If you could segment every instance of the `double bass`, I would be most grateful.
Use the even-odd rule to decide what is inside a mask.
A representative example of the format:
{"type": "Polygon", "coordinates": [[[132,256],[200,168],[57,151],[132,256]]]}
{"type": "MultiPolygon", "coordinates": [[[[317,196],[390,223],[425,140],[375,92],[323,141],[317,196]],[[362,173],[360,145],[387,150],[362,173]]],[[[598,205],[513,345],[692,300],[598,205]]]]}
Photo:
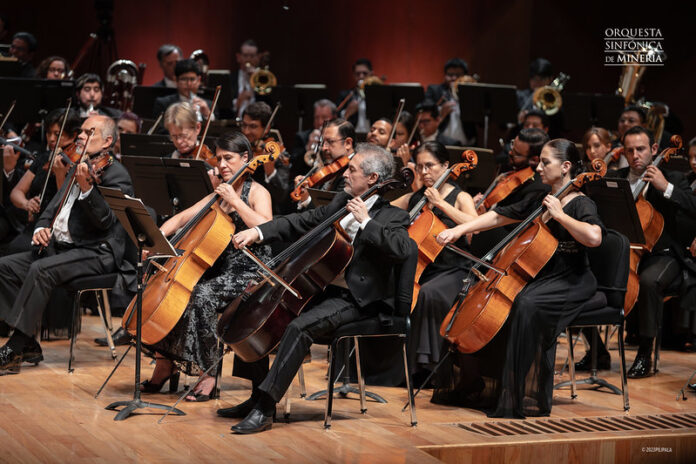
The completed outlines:
{"type": "MultiPolygon", "coordinates": [[[[229,305],[218,322],[217,334],[243,361],[250,362],[258,360],[269,354],[278,344],[289,323],[298,316],[311,300],[320,293],[340,274],[344,271],[352,259],[353,249],[350,239],[338,224],[341,219],[349,213],[344,206],[304,235],[263,267],[275,277],[279,277],[284,285],[279,285],[265,276],[261,282],[253,283],[229,305]]],[[[401,173],[405,180],[391,179],[371,187],[359,197],[364,200],[373,195],[400,187],[413,179],[413,172],[409,169],[401,173]]]]}
{"type": "MultiPolygon", "coordinates": [[[[207,269],[211,267],[227,247],[236,229],[231,218],[223,212],[218,202],[220,196],[214,195],[210,200],[174,237],[171,241],[176,248],[184,251],[180,256],[167,259],[164,264],[153,264],[157,270],[149,279],[142,296],[142,326],[141,331],[143,343],[152,345],[160,341],[172,330],[181,317],[189,301],[193,289],[207,269]]],[[[274,159],[279,153],[278,145],[266,144],[271,153],[255,157],[241,168],[227,183],[235,187],[240,183],[259,166],[274,159]]],[[[132,334],[136,332],[136,318],[131,317],[136,307],[136,298],[133,298],[122,319],[122,326],[132,334]]]]}
{"type": "MultiPolygon", "coordinates": [[[[476,352],[488,344],[502,327],[508,316],[515,299],[528,282],[532,280],[554,255],[558,242],[541,219],[544,207],[540,206],[481,259],[497,269],[487,271],[485,275],[478,271],[478,265],[473,266],[472,272],[478,275],[480,280],[469,288],[467,283],[462,289],[450,311],[441,324],[440,334],[461,352],[466,353],[476,352]]],[[[606,166],[602,160],[593,160],[592,165],[595,172],[582,173],[562,187],[554,196],[558,198],[569,192],[571,188],[579,189],[586,183],[603,177],[606,173],[606,166]]]]}
{"type": "MultiPolygon", "coordinates": [[[[435,260],[444,247],[435,238],[441,231],[447,228],[428,205],[428,199],[424,196],[409,212],[409,219],[411,224],[408,229],[409,236],[418,244],[418,260],[414,282],[414,290],[411,310],[415,307],[420,286],[418,282],[426,267],[435,260]]],[[[439,189],[449,178],[456,179],[464,172],[476,169],[478,159],[476,153],[471,150],[467,150],[462,153],[462,162],[451,166],[434,182],[433,189],[439,189]]]]}

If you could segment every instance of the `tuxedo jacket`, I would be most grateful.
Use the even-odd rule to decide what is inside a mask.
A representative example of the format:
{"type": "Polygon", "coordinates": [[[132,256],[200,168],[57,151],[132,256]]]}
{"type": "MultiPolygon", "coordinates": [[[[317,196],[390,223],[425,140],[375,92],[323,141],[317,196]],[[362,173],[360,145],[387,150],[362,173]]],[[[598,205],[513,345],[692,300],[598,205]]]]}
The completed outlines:
{"type": "MultiPolygon", "coordinates": [[[[93,249],[107,244],[113,256],[118,269],[124,271],[132,270],[130,263],[124,266],[123,260],[126,248],[126,241],[130,239],[95,184],[94,187],[84,199],[77,198],[71,209],[68,224],[69,231],[75,245],[80,248],[93,249]]],[[[102,172],[100,186],[115,188],[127,195],[133,196],[134,192],[130,176],[125,168],[117,160],[102,172]]],[[[49,227],[56,213],[63,194],[69,183],[65,181],[61,188],[51,200],[36,223],[36,228],[49,227]]],[[[75,168],[73,167],[66,178],[70,178],[75,168]]]]}
{"type": "MultiPolygon", "coordinates": [[[[360,308],[376,303],[383,303],[393,310],[400,311],[410,304],[409,286],[400,286],[399,294],[395,295],[395,291],[400,265],[413,255],[415,244],[410,238],[407,231],[409,220],[407,212],[391,205],[380,197],[369,211],[370,220],[363,230],[359,230],[353,242],[354,252],[352,259],[345,271],[345,280],[349,290],[360,308]]],[[[351,196],[343,192],[335,196],[332,202],[314,209],[279,217],[260,226],[264,241],[274,240],[295,241],[340,209],[344,207],[351,196]]]]}

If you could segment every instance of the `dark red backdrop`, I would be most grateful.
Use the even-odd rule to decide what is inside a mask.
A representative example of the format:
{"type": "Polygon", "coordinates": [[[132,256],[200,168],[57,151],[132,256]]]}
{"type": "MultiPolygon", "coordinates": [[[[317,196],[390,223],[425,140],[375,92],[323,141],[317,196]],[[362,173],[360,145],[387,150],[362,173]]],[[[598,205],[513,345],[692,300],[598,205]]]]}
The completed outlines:
{"type": "MultiPolygon", "coordinates": [[[[690,90],[696,65],[694,43],[685,4],[673,9],[665,2],[649,10],[603,2],[548,2],[537,0],[376,0],[369,2],[298,0],[291,1],[269,0],[262,2],[168,0],[115,0],[113,23],[120,57],[148,64],[144,83],[149,84],[161,78],[155,55],[158,46],[166,42],[177,43],[186,54],[201,47],[209,54],[214,68],[235,68],[234,53],[242,40],[251,37],[258,41],[262,50],[272,51],[271,68],[282,83],[326,83],[333,94],[351,85],[350,67],[353,60],[364,55],[372,60],[377,74],[386,76],[389,82],[439,82],[442,77],[442,65],[449,57],[462,56],[484,82],[526,85],[528,61],[537,56],[544,56],[551,60],[555,69],[572,75],[567,90],[612,93],[617,87],[619,68],[603,67],[604,28],[609,27],[660,27],[665,38],[666,67],[648,69],[642,81],[648,98],[667,102],[686,125],[686,137],[696,135],[696,115],[692,108],[690,90]]],[[[94,0],[73,0],[68,2],[17,2],[3,7],[12,31],[27,30],[36,34],[40,44],[37,60],[51,54],[63,55],[71,62],[90,33],[98,28],[94,0]]]]}

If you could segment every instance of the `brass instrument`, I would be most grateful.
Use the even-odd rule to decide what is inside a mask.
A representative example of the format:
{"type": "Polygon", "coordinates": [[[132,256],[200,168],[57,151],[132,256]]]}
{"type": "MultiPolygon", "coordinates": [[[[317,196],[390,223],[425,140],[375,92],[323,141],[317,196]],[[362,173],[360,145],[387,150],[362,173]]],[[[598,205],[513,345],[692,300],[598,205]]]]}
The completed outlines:
{"type": "Polygon", "coordinates": [[[470,75],[466,74],[459,77],[450,84],[450,88],[451,92],[453,98],[457,101],[459,100],[458,91],[458,85],[465,84],[476,83],[480,80],[478,74],[470,75]]]}
{"type": "Polygon", "coordinates": [[[197,49],[191,53],[190,58],[200,64],[202,75],[201,81],[204,87],[207,86],[207,79],[209,68],[209,64],[210,62],[207,54],[201,49],[197,49]]]}
{"type": "Polygon", "coordinates": [[[264,64],[251,72],[252,64],[248,62],[245,64],[247,71],[251,73],[249,80],[251,86],[255,93],[262,95],[267,95],[271,93],[273,88],[277,85],[277,78],[269,69],[268,61],[270,60],[268,51],[261,54],[260,61],[264,64]]]}
{"type": "Polygon", "coordinates": [[[111,107],[119,109],[123,111],[130,111],[133,105],[134,89],[138,83],[139,77],[139,71],[135,63],[129,60],[117,60],[108,67],[106,79],[106,89],[105,93],[106,99],[106,104],[111,107]]]}
{"type": "Polygon", "coordinates": [[[646,117],[644,127],[649,130],[654,134],[654,139],[658,144],[661,139],[664,129],[665,122],[664,118],[668,115],[668,107],[662,103],[647,101],[643,98],[636,100],[636,93],[639,82],[647,68],[643,66],[635,64],[624,64],[619,81],[619,86],[615,93],[623,97],[626,105],[635,104],[646,110],[646,117]]]}
{"type": "Polygon", "coordinates": [[[562,98],[561,93],[570,76],[564,73],[559,73],[558,77],[555,78],[550,85],[541,87],[535,90],[532,97],[533,104],[547,115],[550,116],[556,114],[560,109],[562,105],[562,98]]]}
{"type": "Polygon", "coordinates": [[[372,75],[358,81],[358,88],[357,90],[360,96],[363,100],[365,96],[365,87],[371,85],[384,85],[384,79],[374,75],[372,75]]]}

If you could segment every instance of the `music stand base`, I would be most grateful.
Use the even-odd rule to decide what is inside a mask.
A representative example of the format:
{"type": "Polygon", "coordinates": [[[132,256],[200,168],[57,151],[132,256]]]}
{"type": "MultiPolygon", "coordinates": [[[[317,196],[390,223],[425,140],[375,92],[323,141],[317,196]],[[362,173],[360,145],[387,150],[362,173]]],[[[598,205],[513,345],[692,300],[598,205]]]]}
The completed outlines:
{"type": "Polygon", "coordinates": [[[119,401],[112,403],[104,408],[108,410],[115,410],[119,407],[124,406],[113,419],[116,421],[124,420],[132,414],[138,409],[145,409],[147,408],[169,410],[171,413],[182,416],[187,414],[177,408],[173,408],[169,406],[155,403],[143,402],[140,398],[127,401],[119,401]]]}
{"type": "MultiPolygon", "coordinates": [[[[334,389],[334,393],[340,394],[341,396],[346,397],[350,393],[360,394],[360,390],[352,386],[348,383],[344,383],[339,387],[334,389]]],[[[313,401],[319,399],[327,394],[329,392],[326,390],[320,390],[306,397],[306,400],[313,401]]],[[[387,404],[387,401],[379,395],[373,392],[365,391],[365,396],[370,398],[380,403],[387,404]]]]}
{"type": "MultiPolygon", "coordinates": [[[[584,379],[576,380],[576,384],[595,385],[597,389],[604,387],[610,390],[613,394],[621,395],[622,393],[620,389],[601,378],[595,376],[591,376],[584,379]]],[[[554,386],[554,389],[558,389],[570,386],[572,381],[565,381],[559,383],[554,386]]]]}

